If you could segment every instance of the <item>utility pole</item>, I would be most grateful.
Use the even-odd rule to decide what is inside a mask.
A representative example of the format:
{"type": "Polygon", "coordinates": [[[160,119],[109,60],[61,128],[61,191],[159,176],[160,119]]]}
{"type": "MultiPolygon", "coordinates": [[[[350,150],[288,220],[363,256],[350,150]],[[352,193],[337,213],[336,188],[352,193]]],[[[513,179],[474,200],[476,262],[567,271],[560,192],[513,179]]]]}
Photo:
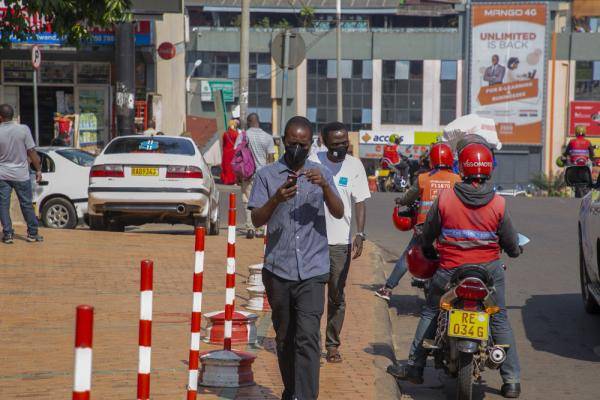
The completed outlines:
{"type": "Polygon", "coordinates": [[[242,0],[242,8],[240,36],[240,70],[239,93],[240,121],[242,128],[246,128],[246,119],[248,111],[248,102],[249,58],[249,36],[250,14],[250,0],[242,0]]]}
{"type": "MultiPolygon", "coordinates": [[[[285,128],[286,119],[287,97],[288,76],[289,68],[289,54],[290,38],[291,34],[289,30],[286,29],[285,33],[284,42],[284,53],[282,85],[282,91],[280,125],[280,136],[283,137],[285,128]]],[[[278,136],[276,133],[276,137],[278,136]]]]}
{"type": "Polygon", "coordinates": [[[115,48],[117,65],[116,100],[116,109],[117,115],[116,122],[118,136],[131,135],[135,133],[134,127],[135,109],[134,111],[135,91],[135,42],[134,27],[132,22],[119,23],[116,27],[116,44],[115,48]]]}
{"type": "Polygon", "coordinates": [[[341,64],[341,0],[337,0],[336,3],[337,24],[336,31],[336,66],[337,88],[337,119],[339,122],[343,122],[343,104],[342,87],[341,64]]]}

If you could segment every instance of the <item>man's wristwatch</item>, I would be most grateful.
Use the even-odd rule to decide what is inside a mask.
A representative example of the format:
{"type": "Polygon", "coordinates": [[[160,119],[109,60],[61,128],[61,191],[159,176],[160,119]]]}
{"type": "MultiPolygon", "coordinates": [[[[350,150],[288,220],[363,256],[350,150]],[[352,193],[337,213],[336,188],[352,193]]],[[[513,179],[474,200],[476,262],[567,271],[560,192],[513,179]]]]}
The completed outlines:
{"type": "Polygon", "coordinates": [[[365,233],[363,232],[358,232],[357,231],[356,236],[362,237],[361,238],[364,240],[366,240],[367,237],[365,233]]]}

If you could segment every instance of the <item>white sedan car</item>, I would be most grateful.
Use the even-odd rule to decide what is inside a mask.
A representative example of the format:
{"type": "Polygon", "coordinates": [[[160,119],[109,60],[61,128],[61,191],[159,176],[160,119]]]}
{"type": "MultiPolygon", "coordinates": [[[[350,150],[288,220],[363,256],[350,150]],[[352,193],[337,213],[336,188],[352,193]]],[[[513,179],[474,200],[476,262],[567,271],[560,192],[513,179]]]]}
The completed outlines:
{"type": "Polygon", "coordinates": [[[33,201],[36,206],[39,218],[46,227],[61,229],[74,229],[87,212],[89,171],[94,161],[94,156],[81,150],[67,147],[38,147],[36,150],[41,160],[43,180],[40,184],[33,183],[33,201]]]}
{"type": "Polygon", "coordinates": [[[123,231],[126,225],[139,225],[147,223],[182,223],[206,227],[208,234],[219,234],[219,194],[209,168],[195,143],[190,138],[167,136],[126,136],[113,139],[97,157],[90,172],[88,204],[89,225],[92,230],[106,230],[123,231]]]}

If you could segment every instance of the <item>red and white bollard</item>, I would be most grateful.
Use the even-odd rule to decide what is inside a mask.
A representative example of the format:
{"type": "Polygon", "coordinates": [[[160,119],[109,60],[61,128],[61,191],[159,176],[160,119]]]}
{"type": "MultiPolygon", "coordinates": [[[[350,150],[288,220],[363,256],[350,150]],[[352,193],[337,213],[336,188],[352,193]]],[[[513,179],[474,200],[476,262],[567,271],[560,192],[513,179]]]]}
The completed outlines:
{"type": "Polygon", "coordinates": [[[76,323],[75,346],[74,377],[74,382],[72,400],[90,400],[91,383],[92,361],[93,318],[93,307],[85,305],[81,305],[76,308],[76,323]]]}
{"type": "Polygon", "coordinates": [[[191,320],[191,340],[189,356],[189,375],[187,393],[187,400],[195,400],[197,396],[199,356],[200,338],[202,310],[202,291],[204,263],[205,235],[205,229],[202,227],[196,229],[195,234],[195,262],[193,282],[193,300],[191,320]]]}
{"type": "Polygon", "coordinates": [[[224,350],[231,350],[232,325],[232,321],[234,309],[235,295],[235,275],[236,271],[235,254],[236,226],[236,197],[234,193],[230,193],[229,198],[228,232],[227,245],[227,263],[226,284],[225,295],[226,293],[225,306],[224,337],[224,350]]]}
{"type": "Polygon", "coordinates": [[[141,262],[141,274],[140,289],[141,293],[140,300],[139,342],[139,358],[137,388],[137,400],[148,400],[150,395],[151,348],[152,307],[153,297],[153,262],[149,260],[145,260],[141,262]]]}
{"type": "Polygon", "coordinates": [[[249,353],[231,349],[232,335],[232,322],[234,311],[235,287],[235,248],[236,226],[236,209],[235,194],[231,193],[229,199],[229,219],[227,253],[226,301],[224,313],[224,330],[223,334],[224,350],[211,351],[201,354],[200,359],[202,366],[200,377],[200,384],[204,386],[217,387],[240,387],[254,384],[252,366],[256,356],[249,353]]]}

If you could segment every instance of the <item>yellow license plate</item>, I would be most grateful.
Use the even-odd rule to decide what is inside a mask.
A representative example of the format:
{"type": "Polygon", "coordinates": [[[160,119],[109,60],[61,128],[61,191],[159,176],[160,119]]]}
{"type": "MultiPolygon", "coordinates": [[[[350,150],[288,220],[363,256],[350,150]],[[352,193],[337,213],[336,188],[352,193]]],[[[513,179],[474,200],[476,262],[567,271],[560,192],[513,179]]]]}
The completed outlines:
{"type": "Polygon", "coordinates": [[[448,336],[484,340],[488,340],[489,319],[489,315],[482,312],[472,312],[453,309],[449,312],[448,336]]]}
{"type": "Polygon", "coordinates": [[[154,167],[132,167],[132,176],[158,176],[159,174],[158,168],[154,167]]]}
{"type": "Polygon", "coordinates": [[[386,177],[389,176],[390,170],[379,170],[378,175],[378,176],[382,177],[386,177]]]}

